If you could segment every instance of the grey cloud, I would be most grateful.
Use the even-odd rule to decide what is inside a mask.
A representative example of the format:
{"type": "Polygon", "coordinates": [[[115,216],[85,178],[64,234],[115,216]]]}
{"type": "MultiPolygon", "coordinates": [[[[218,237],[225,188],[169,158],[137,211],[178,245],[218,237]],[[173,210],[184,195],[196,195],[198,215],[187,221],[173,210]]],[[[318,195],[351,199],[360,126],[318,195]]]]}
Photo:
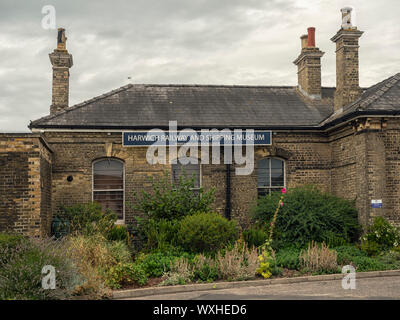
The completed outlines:
{"type": "MultiPolygon", "coordinates": [[[[56,31],[41,29],[41,7],[50,4],[55,6],[57,14],[57,25],[67,28],[67,46],[74,59],[70,82],[70,105],[74,104],[131,82],[136,83],[190,83],[276,85],[295,85],[297,81],[296,69],[292,62],[300,52],[300,35],[305,34],[307,26],[315,26],[317,30],[317,45],[326,53],[322,60],[323,86],[335,86],[335,65],[334,44],[329,40],[340,27],[340,8],[347,4],[342,0],[335,1],[321,0],[165,0],[140,0],[128,1],[120,0],[52,1],[48,0],[24,1],[0,0],[0,131],[27,131],[29,121],[48,114],[51,101],[51,67],[48,56],[56,44],[56,31]]],[[[399,42],[398,5],[396,0],[385,1],[385,8],[375,1],[354,0],[352,4],[356,7],[358,24],[365,33],[360,41],[360,64],[361,86],[368,86],[399,71],[399,42]]]]}

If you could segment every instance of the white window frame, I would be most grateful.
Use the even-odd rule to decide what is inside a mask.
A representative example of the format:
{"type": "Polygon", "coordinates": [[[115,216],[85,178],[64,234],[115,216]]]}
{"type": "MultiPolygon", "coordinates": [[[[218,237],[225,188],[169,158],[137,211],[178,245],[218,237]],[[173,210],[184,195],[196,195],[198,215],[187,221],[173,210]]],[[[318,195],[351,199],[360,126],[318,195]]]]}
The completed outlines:
{"type": "Polygon", "coordinates": [[[259,189],[268,190],[268,193],[265,193],[269,195],[271,194],[271,190],[281,188],[286,188],[286,163],[285,159],[278,157],[264,157],[257,160],[257,194],[259,198],[259,189]],[[259,187],[258,184],[258,176],[259,178],[258,171],[258,162],[265,159],[269,159],[269,187],[259,187]],[[272,186],[272,164],[271,166],[272,159],[276,159],[282,161],[283,163],[283,179],[284,185],[282,186],[272,186]]]}
{"type": "Polygon", "coordinates": [[[125,223],[125,188],[125,163],[123,160],[116,158],[101,158],[94,160],[92,163],[92,203],[94,200],[94,192],[118,191],[123,191],[123,219],[117,219],[116,223],[114,224],[120,225],[124,225],[125,223]],[[95,190],[94,187],[94,167],[95,163],[105,160],[116,161],[122,163],[123,173],[123,189],[101,189],[95,190]]]}

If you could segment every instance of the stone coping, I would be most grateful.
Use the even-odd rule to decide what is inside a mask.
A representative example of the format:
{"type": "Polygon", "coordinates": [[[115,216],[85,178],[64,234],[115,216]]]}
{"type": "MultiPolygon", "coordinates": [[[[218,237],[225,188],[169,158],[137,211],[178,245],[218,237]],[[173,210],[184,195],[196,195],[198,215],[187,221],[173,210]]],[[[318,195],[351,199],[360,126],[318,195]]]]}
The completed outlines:
{"type": "MultiPolygon", "coordinates": [[[[234,288],[258,286],[281,284],[299,283],[303,282],[316,281],[339,280],[343,279],[344,274],[340,273],[341,274],[335,274],[311,276],[305,276],[289,278],[266,279],[245,281],[223,282],[206,283],[182,285],[168,286],[155,287],[134,289],[120,290],[113,291],[113,299],[118,299],[131,298],[156,295],[189,292],[194,291],[217,290],[234,288]]],[[[391,276],[400,276],[400,270],[389,270],[385,271],[359,272],[356,273],[356,278],[369,278],[391,276]]]]}

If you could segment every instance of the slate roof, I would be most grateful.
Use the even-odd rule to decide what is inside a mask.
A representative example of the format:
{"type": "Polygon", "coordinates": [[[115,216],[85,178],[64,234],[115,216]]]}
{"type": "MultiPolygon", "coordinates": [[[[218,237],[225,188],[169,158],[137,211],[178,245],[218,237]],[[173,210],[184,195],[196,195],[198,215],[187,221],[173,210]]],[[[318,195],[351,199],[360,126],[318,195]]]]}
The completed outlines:
{"type": "Polygon", "coordinates": [[[350,115],[362,112],[379,113],[387,113],[400,112],[400,73],[399,73],[365,90],[360,98],[352,104],[344,108],[341,112],[333,113],[333,95],[336,88],[322,88],[322,100],[314,103],[302,98],[294,86],[234,86],[212,85],[165,85],[131,84],[68,108],[53,115],[46,116],[30,123],[29,128],[129,129],[164,128],[168,127],[168,122],[175,119],[178,123],[178,127],[203,128],[291,128],[317,129],[328,126],[350,115]]]}
{"type": "Polygon", "coordinates": [[[400,114],[400,72],[366,89],[363,93],[360,98],[337,112],[333,114],[322,122],[320,126],[323,126],[336,123],[346,118],[349,118],[355,115],[360,114],[366,115],[371,114],[400,114]]]}
{"type": "Polygon", "coordinates": [[[131,84],[69,108],[56,114],[39,119],[31,123],[30,128],[130,128],[167,127],[170,120],[176,120],[179,126],[195,128],[209,127],[262,127],[271,126],[308,127],[317,125],[332,113],[332,102],[333,92],[332,88],[324,88],[322,100],[316,104],[306,103],[296,91],[296,87],[248,86],[196,85],[143,85],[131,84]]]}

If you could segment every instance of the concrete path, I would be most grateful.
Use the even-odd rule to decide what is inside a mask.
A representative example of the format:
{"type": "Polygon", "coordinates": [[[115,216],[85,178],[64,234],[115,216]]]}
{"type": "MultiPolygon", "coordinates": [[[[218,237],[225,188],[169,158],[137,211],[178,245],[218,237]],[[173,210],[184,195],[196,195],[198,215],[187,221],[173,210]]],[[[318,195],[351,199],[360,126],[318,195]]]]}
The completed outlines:
{"type": "Polygon", "coordinates": [[[258,300],[271,299],[275,300],[288,299],[315,299],[319,300],[336,299],[400,299],[400,276],[385,276],[373,278],[362,278],[356,279],[356,289],[343,290],[341,280],[317,281],[296,283],[280,284],[271,284],[263,286],[226,289],[175,293],[132,298],[129,300],[229,300],[254,299],[258,300]]]}

